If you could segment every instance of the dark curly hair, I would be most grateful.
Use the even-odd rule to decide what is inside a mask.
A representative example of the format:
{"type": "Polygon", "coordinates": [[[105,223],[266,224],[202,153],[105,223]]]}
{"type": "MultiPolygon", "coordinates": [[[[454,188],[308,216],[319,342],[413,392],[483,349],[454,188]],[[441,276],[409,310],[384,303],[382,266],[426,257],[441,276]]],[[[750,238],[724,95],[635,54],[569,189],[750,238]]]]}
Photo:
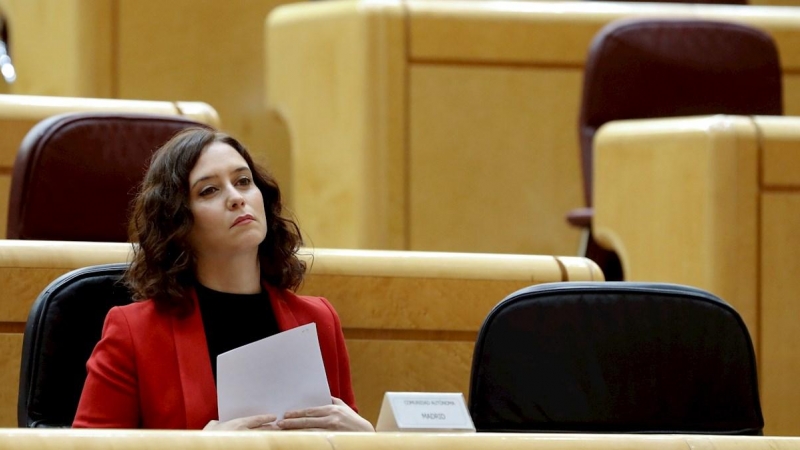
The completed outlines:
{"type": "Polygon", "coordinates": [[[276,181],[268,172],[256,165],[243,145],[228,135],[204,128],[189,128],[178,133],[152,155],[149,167],[135,199],[129,225],[130,242],[135,242],[133,259],[124,277],[125,284],[132,290],[135,300],[152,299],[159,308],[180,315],[189,313],[194,305],[186,293],[196,282],[194,253],[188,242],[188,234],[192,228],[194,219],[189,207],[189,175],[204,150],[213,143],[218,142],[230,145],[243,157],[252,171],[255,185],[262,192],[268,227],[267,233],[258,250],[262,278],[271,285],[285,289],[296,289],[302,282],[307,266],[296,254],[302,242],[299,228],[294,221],[282,215],[281,193],[276,181]]]}

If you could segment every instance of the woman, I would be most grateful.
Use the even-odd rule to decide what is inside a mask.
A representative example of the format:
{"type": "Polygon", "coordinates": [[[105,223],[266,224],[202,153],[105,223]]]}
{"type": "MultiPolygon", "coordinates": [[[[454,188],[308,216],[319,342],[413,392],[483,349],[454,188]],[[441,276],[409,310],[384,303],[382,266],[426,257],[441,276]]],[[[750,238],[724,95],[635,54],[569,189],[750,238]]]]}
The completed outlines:
{"type": "Polygon", "coordinates": [[[107,315],[102,336],[86,366],[88,373],[73,427],[212,429],[295,429],[372,430],[371,424],[356,413],[348,359],[338,315],[324,298],[298,296],[291,291],[300,285],[306,268],[296,255],[301,239],[296,224],[282,215],[281,193],[274,179],[255,165],[245,148],[232,137],[202,128],[192,128],[178,134],[155,153],[134,205],[130,226],[132,240],[139,242],[125,279],[138,301],[128,306],[113,308],[107,315]],[[278,422],[272,413],[218,423],[216,391],[216,356],[238,346],[315,321],[332,399],[331,404],[288,413],[278,422]]]}

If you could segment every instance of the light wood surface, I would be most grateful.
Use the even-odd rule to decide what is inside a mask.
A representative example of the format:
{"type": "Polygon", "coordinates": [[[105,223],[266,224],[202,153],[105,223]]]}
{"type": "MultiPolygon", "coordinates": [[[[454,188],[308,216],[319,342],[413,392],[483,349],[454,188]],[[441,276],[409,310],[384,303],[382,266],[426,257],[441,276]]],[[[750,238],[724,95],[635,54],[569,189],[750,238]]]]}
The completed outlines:
{"type": "MultiPolygon", "coordinates": [[[[771,427],[780,430],[791,430],[800,435],[797,418],[800,411],[800,392],[797,388],[797,381],[800,374],[800,329],[797,322],[800,312],[798,297],[800,266],[800,187],[796,185],[794,190],[785,192],[775,191],[764,192],[761,197],[761,251],[759,268],[761,277],[759,297],[762,305],[761,322],[762,354],[761,391],[763,402],[768,412],[774,411],[777,405],[781,405],[783,414],[773,416],[771,427]]],[[[800,154],[800,141],[797,141],[795,153],[800,154]]]]}
{"type": "Polygon", "coordinates": [[[167,115],[178,115],[217,127],[221,126],[218,114],[210,105],[200,102],[177,102],[64,97],[0,94],[0,236],[4,237],[6,233],[10,188],[14,162],[21,142],[29,130],[38,122],[53,115],[69,112],[110,112],[147,113],[167,115]]]}
{"type": "Polygon", "coordinates": [[[50,96],[111,97],[113,90],[114,61],[112,56],[113,34],[111,17],[115,0],[0,0],[0,8],[6,15],[10,45],[10,55],[17,72],[17,81],[9,86],[0,80],[0,93],[29,94],[50,96]]]}
{"type": "Polygon", "coordinates": [[[0,93],[35,95],[163,100],[186,99],[197,100],[213,104],[223,118],[224,129],[255,151],[257,162],[270,167],[280,182],[288,187],[289,157],[287,129],[280,118],[268,112],[263,102],[264,88],[264,19],[273,8],[290,0],[0,0],[0,8],[7,16],[10,34],[11,55],[19,76],[14,84],[8,86],[0,79],[0,93]]]}
{"type": "MultiPolygon", "coordinates": [[[[595,264],[583,258],[571,257],[316,249],[302,249],[300,253],[311,267],[300,293],[323,296],[331,301],[340,316],[350,356],[354,390],[361,414],[372,421],[376,421],[383,395],[387,391],[424,391],[467,392],[474,340],[485,316],[498,301],[519,288],[542,282],[603,280],[602,274],[595,264]]],[[[6,300],[0,303],[0,426],[16,427],[16,407],[22,334],[31,303],[51,281],[72,269],[96,264],[127,261],[131,248],[129,244],[0,240],[0,283],[6,300]]]]}
{"type": "Polygon", "coordinates": [[[758,354],[762,406],[766,424],[765,433],[775,435],[799,435],[800,395],[794,385],[800,374],[800,339],[794,319],[800,316],[800,305],[795,300],[799,285],[800,262],[796,251],[800,245],[800,188],[794,164],[800,156],[800,117],[766,117],[712,116],[708,117],[664,119],[611,122],[600,129],[595,140],[595,214],[593,230],[599,243],[619,253],[628,280],[673,282],[700,287],[718,295],[733,305],[746,322],[758,354]]]}
{"type": "Polygon", "coordinates": [[[277,113],[286,120],[290,136],[292,161],[291,184],[293,209],[297,213],[308,242],[321,246],[336,248],[411,249],[405,245],[407,197],[406,183],[405,86],[405,34],[401,4],[396,2],[376,3],[360,8],[350,2],[319,2],[314,9],[281,9],[266,22],[267,94],[277,113]]]}
{"type": "Polygon", "coordinates": [[[155,450],[178,448],[190,450],[201,449],[281,450],[286,449],[309,450],[365,450],[382,449],[481,450],[489,448],[499,450],[682,450],[688,448],[702,450],[795,450],[800,447],[800,438],[672,435],[631,435],[476,433],[354,433],[310,432],[260,432],[244,431],[234,432],[143,430],[71,430],[11,429],[0,434],[0,448],[23,450],[117,449],[121,450],[146,448],[155,450]]]}
{"type": "Polygon", "coordinates": [[[112,78],[115,87],[112,97],[158,100],[189,99],[204,101],[214,106],[223,120],[223,129],[244,143],[254,154],[255,162],[269,167],[289,195],[290,159],[286,126],[277,116],[268,112],[264,103],[264,21],[271,9],[294,0],[115,0],[116,8],[110,17],[117,37],[112,52],[116,62],[116,70],[112,78]]]}
{"type": "Polygon", "coordinates": [[[560,150],[560,144],[574,139],[574,117],[562,121],[564,108],[579,103],[578,91],[568,89],[580,81],[580,74],[560,69],[538,71],[509,67],[479,67],[438,64],[412,64],[410,69],[409,128],[409,248],[443,251],[575,253],[578,249],[573,230],[564,229],[564,207],[581,195],[581,184],[558,183],[559,177],[570,177],[579,171],[576,154],[560,150]],[[564,93],[556,97],[551,90],[564,93]]]}
{"type": "Polygon", "coordinates": [[[330,247],[544,254],[572,254],[578,250],[579,234],[563,220],[568,210],[583,205],[577,128],[584,62],[591,39],[603,25],[623,17],[690,17],[743,22],[764,29],[776,39],[783,67],[786,114],[800,114],[800,10],[791,7],[591,2],[509,2],[458,0],[351,0],[287,5],[275,9],[267,21],[267,101],[288,125],[294,170],[292,174],[293,205],[309,238],[318,246],[330,247]]]}

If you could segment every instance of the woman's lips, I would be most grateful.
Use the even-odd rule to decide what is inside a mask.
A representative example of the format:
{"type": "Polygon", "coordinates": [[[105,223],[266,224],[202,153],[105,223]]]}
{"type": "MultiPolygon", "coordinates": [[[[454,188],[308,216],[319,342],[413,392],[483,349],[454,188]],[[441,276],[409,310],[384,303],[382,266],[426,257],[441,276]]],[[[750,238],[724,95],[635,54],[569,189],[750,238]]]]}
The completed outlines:
{"type": "Polygon", "coordinates": [[[248,223],[254,221],[254,217],[253,216],[248,214],[248,215],[239,216],[234,222],[231,226],[231,227],[235,227],[235,226],[248,223]]]}

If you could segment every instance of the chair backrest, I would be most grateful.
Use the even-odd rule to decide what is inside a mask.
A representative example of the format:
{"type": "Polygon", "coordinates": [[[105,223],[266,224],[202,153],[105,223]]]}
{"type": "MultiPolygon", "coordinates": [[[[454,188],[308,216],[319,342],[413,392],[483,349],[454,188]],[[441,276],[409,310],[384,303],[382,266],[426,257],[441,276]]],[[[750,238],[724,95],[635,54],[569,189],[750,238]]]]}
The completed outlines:
{"type": "Polygon", "coordinates": [[[93,266],[74,270],[53,281],[39,296],[34,303],[28,317],[23,340],[18,401],[18,426],[23,427],[68,427],[72,424],[86,377],[86,363],[100,338],[106,314],[112,307],[131,303],[130,291],[119,282],[128,264],[118,263],[93,266]]]}
{"type": "Polygon", "coordinates": [[[474,353],[469,400],[469,407],[478,431],[512,431],[760,434],[763,426],[758,389],[755,357],[750,337],[742,320],[735,310],[719,298],[698,289],[668,284],[608,282],[604,283],[549,283],[526,288],[509,295],[490,312],[480,330],[474,353]]]}
{"type": "Polygon", "coordinates": [[[8,239],[127,242],[127,220],[130,204],[143,177],[152,153],[180,130],[190,127],[209,127],[182,117],[143,114],[83,113],[68,113],[45,119],[30,130],[21,144],[14,165],[10,195],[7,234],[8,239]]]}
{"type": "Polygon", "coordinates": [[[765,32],[740,24],[688,19],[624,19],[609,24],[596,35],[591,44],[586,64],[579,122],[579,133],[586,205],[591,207],[592,165],[592,140],[597,129],[606,122],[614,120],[715,114],[782,115],[782,91],[780,63],[775,42],[765,32]]]}

